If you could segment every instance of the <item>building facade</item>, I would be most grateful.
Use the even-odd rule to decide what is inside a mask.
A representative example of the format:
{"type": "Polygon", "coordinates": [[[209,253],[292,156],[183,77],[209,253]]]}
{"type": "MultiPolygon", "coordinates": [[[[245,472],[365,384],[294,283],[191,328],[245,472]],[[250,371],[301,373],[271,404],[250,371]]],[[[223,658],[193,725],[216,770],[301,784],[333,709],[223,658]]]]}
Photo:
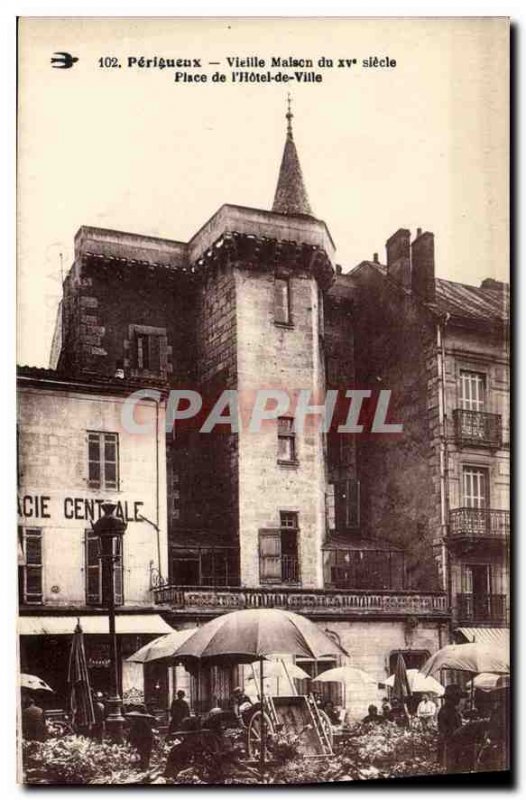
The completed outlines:
{"type": "Polygon", "coordinates": [[[440,585],[447,593],[452,615],[452,633],[456,641],[508,641],[510,607],[509,568],[510,527],[509,338],[509,286],[487,278],[477,287],[435,278],[434,235],[419,230],[413,242],[409,231],[401,228],[386,242],[387,264],[381,265],[376,257],[357,266],[346,278],[360,297],[355,328],[356,353],[362,353],[367,342],[367,357],[362,357],[358,372],[360,380],[388,382],[393,391],[393,407],[405,425],[403,442],[360,442],[359,465],[363,482],[369,489],[367,521],[400,543],[411,541],[419,562],[413,569],[432,578],[432,547],[440,585]],[[382,473],[380,462],[388,466],[382,473]]]}
{"type": "MultiPolygon", "coordinates": [[[[156,415],[153,434],[123,435],[118,456],[123,483],[104,492],[131,508],[124,555],[124,603],[175,628],[191,627],[224,612],[241,608],[284,608],[309,616],[344,647],[352,664],[366,670],[378,684],[352,700],[351,713],[359,715],[386,693],[383,685],[401,651],[409,667],[416,667],[451,638],[451,611],[457,627],[478,620],[462,617],[483,585],[482,563],[492,566],[491,594],[504,594],[505,538],[489,525],[489,536],[456,536],[452,518],[493,520],[495,509],[505,509],[504,494],[481,506],[481,480],[466,469],[486,469],[504,493],[506,449],[458,445],[452,411],[505,414],[497,404],[474,408],[479,396],[463,373],[485,374],[491,404],[504,401],[504,354],[496,331],[493,351],[483,327],[469,333],[419,296],[443,283],[430,276],[429,233],[417,238],[407,265],[407,236],[388,242],[388,267],[368,261],[346,275],[335,263],[335,247],[327,226],[313,215],[302,176],[289,113],[285,146],[272,212],[224,204],[187,243],[82,226],[75,238],[75,260],[67,277],[52,353],[52,371],[41,379],[29,370],[20,372],[21,498],[57,496],[57,533],[45,533],[52,560],[51,538],[68,526],[71,543],[61,575],[51,562],[32,600],[22,597],[21,613],[86,613],[87,570],[97,567],[81,560],[90,540],[85,518],[64,522],[65,506],[89,510],[103,492],[89,485],[89,445],[102,447],[117,430],[114,417],[123,397],[139,386],[155,390],[192,389],[204,400],[199,425],[224,391],[236,391],[239,427],[217,425],[209,433],[180,421],[164,435],[164,405],[145,401],[144,414],[156,415]],[[381,389],[391,390],[389,418],[404,425],[402,434],[343,433],[314,424],[307,406],[323,403],[327,390],[357,388],[372,390],[362,412],[369,419],[381,389]],[[282,412],[255,433],[249,427],[256,392],[264,389],[287,397],[282,412]],[[71,463],[59,457],[68,437],[72,437],[71,463]],[[299,407],[305,411],[305,426],[298,431],[293,418],[299,407]],[[135,503],[155,525],[135,520],[135,503]],[[45,460],[44,469],[32,468],[33,450],[45,460]],[[111,399],[100,399],[101,386],[111,399]]],[[[200,700],[222,701],[243,672],[201,675],[200,700]]],[[[196,700],[197,688],[180,667],[172,676],[196,700]]],[[[312,677],[334,664],[301,662],[312,677]]]]}
{"type": "Polygon", "coordinates": [[[116,513],[127,524],[119,560],[114,566],[118,642],[122,661],[121,688],[125,696],[145,692],[153,700],[159,678],[154,669],[145,675],[125,658],[150,639],[172,629],[155,610],[150,589],[152,568],[165,570],[167,557],[166,476],[164,421],[164,400],[158,403],[145,399],[139,403],[135,413],[153,429],[149,437],[130,434],[122,424],[122,409],[131,387],[117,386],[108,381],[67,379],[50,370],[20,368],[18,376],[18,453],[19,621],[21,670],[42,677],[56,690],[55,702],[65,702],[71,637],[78,618],[85,635],[88,662],[95,689],[108,689],[110,657],[104,583],[99,556],[99,540],[92,527],[100,517],[102,503],[110,501],[117,503],[116,513]]]}

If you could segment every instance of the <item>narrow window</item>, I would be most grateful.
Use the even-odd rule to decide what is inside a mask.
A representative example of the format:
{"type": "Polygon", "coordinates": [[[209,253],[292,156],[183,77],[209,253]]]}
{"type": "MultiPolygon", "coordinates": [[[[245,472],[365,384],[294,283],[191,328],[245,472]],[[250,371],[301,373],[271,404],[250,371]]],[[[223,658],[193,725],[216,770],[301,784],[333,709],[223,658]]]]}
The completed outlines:
{"type": "Polygon", "coordinates": [[[278,463],[296,463],[296,439],[295,432],[293,428],[293,418],[286,417],[278,418],[278,463]]]}
{"type": "Polygon", "coordinates": [[[298,513],[284,511],[280,513],[280,529],[260,529],[259,536],[260,578],[261,583],[299,583],[300,578],[298,550],[298,513]]]}
{"type": "Polygon", "coordinates": [[[42,559],[42,533],[41,529],[35,528],[25,528],[22,535],[23,543],[24,565],[21,567],[22,571],[22,590],[23,602],[29,604],[42,604],[43,600],[42,559]]]}
{"type": "MultiPolygon", "coordinates": [[[[106,605],[110,587],[104,586],[104,577],[102,565],[100,558],[100,540],[91,529],[86,530],[85,545],[86,604],[91,605],[106,605]]],[[[122,540],[116,537],[113,541],[114,552],[113,571],[114,596],[116,605],[123,605],[123,574],[122,551],[122,540]]]]}
{"type": "Polygon", "coordinates": [[[337,529],[357,528],[360,524],[360,485],[359,481],[352,479],[346,479],[335,482],[334,487],[335,520],[337,529]]]}
{"type": "Polygon", "coordinates": [[[118,434],[94,432],[88,431],[88,483],[91,488],[119,489],[119,479],[118,434]]]}
{"type": "Polygon", "coordinates": [[[285,278],[276,278],[274,286],[274,318],[276,323],[281,324],[291,324],[291,307],[290,284],[289,280],[285,278]]]}
{"type": "Polygon", "coordinates": [[[475,509],[486,509],[489,505],[489,490],[488,469],[470,466],[463,467],[463,506],[475,509]]]}
{"type": "Polygon", "coordinates": [[[461,383],[460,401],[462,410],[483,412],[485,408],[486,402],[486,376],[482,373],[467,371],[461,371],[460,375],[461,383]]]}
{"type": "Polygon", "coordinates": [[[143,371],[157,374],[161,374],[161,336],[157,334],[138,332],[135,335],[135,365],[136,369],[143,371]]]}

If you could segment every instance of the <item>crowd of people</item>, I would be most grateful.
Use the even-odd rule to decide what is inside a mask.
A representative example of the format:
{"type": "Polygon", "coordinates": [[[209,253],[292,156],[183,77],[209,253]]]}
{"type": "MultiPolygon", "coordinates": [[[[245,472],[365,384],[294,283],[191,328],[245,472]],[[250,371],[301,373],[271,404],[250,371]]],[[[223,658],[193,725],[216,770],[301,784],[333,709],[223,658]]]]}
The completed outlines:
{"type": "MultiPolygon", "coordinates": [[[[402,702],[396,698],[383,698],[380,711],[375,704],[369,705],[367,714],[360,722],[373,726],[394,722],[398,727],[415,728],[414,721],[418,720],[423,729],[436,729],[438,734],[438,760],[447,772],[508,769],[509,755],[509,689],[491,693],[490,705],[481,713],[472,703],[469,708],[461,707],[468,696],[458,685],[447,685],[440,706],[429,694],[424,694],[410,704],[402,702]]],[[[192,715],[184,690],[177,691],[170,708],[167,741],[171,746],[167,761],[165,775],[174,777],[192,751],[197,735],[202,746],[217,750],[220,746],[221,731],[229,727],[247,727],[251,716],[260,706],[260,702],[253,702],[240,687],[236,687],[226,707],[213,706],[207,714],[199,716],[192,715]]],[[[140,770],[148,771],[158,721],[143,704],[125,714],[128,743],[137,751],[140,770]]],[[[23,703],[22,730],[24,739],[31,741],[44,741],[48,735],[45,713],[37,704],[32,696],[26,696],[23,703]]],[[[105,734],[106,710],[103,695],[99,692],[93,694],[94,721],[88,732],[95,740],[102,741],[105,734]]],[[[346,727],[346,721],[330,699],[324,702],[320,695],[315,695],[316,703],[326,714],[333,726],[346,727]]]]}

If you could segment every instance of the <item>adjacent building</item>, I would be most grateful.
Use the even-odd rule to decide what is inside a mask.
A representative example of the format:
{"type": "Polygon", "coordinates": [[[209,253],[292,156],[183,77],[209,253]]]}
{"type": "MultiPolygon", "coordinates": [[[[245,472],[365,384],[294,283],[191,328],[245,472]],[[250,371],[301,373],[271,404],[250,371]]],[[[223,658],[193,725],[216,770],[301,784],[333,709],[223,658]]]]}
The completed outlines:
{"type": "Polygon", "coordinates": [[[126,662],[126,657],[150,639],[172,630],[155,609],[150,591],[152,570],[165,572],[167,559],[166,472],[164,421],[164,403],[146,399],[137,404],[136,415],[153,430],[148,437],[130,434],[122,424],[123,403],[134,387],[99,378],[73,379],[49,370],[22,367],[18,373],[18,464],[19,622],[21,671],[40,676],[56,690],[55,702],[65,703],[69,653],[73,633],[78,619],[85,634],[88,663],[95,689],[108,689],[110,654],[98,536],[92,532],[104,502],[112,499],[118,504],[116,512],[127,525],[119,560],[114,567],[118,643],[122,660],[121,687],[125,697],[141,693],[154,702],[160,693],[168,694],[166,671],[152,667],[138,674],[137,665],[126,662]]]}
{"type": "MultiPolygon", "coordinates": [[[[65,281],[51,371],[20,369],[21,522],[25,561],[22,572],[21,632],[30,639],[24,620],[85,614],[95,593],[98,567],[89,554],[89,516],[101,497],[118,501],[130,518],[124,542],[122,632],[127,635],[125,618],[174,627],[193,626],[226,611],[242,608],[286,608],[309,616],[346,649],[351,663],[368,671],[380,685],[352,699],[352,711],[358,715],[384,695],[383,684],[402,651],[409,667],[416,667],[451,638],[452,630],[505,624],[506,593],[507,509],[506,315],[500,286],[464,287],[435,279],[431,234],[420,234],[411,246],[408,231],[398,232],[388,243],[387,266],[367,261],[346,275],[335,262],[335,247],[326,224],[313,216],[303,179],[288,112],[285,147],[272,212],[224,204],[187,243],[83,226],[75,237],[75,261],[65,281]],[[187,388],[200,392],[205,414],[224,390],[237,390],[241,429],[220,426],[201,434],[195,424],[178,425],[164,436],[164,402],[144,400],[144,413],[154,423],[149,434],[131,435],[117,427],[119,404],[139,386],[154,389],[187,388]],[[308,423],[298,432],[292,417],[306,389],[313,404],[323,402],[328,388],[371,390],[363,410],[367,419],[381,389],[391,390],[390,416],[405,429],[396,435],[341,433],[308,423]],[[254,434],[245,423],[259,389],[284,390],[290,402],[281,415],[254,434]],[[47,496],[50,521],[23,516],[25,498],[47,496]],[[110,484],[92,486],[96,457],[108,452],[110,484]],[[29,569],[35,541],[43,542],[41,579],[29,569]],[[462,316],[467,300],[471,300],[473,325],[462,316]]],[[[205,704],[224,700],[244,674],[218,668],[202,674],[200,687],[179,667],[171,677],[205,704]]],[[[127,663],[122,682],[143,691],[149,678],[127,663]]],[[[335,664],[303,661],[301,665],[312,676],[335,664]]],[[[22,650],[22,659],[37,673],[36,651],[22,650]]],[[[132,633],[157,634],[144,623],[132,633]]],[[[339,685],[323,689],[340,700],[339,685]]],[[[156,677],[154,684],[168,686],[168,677],[156,677]]]]}

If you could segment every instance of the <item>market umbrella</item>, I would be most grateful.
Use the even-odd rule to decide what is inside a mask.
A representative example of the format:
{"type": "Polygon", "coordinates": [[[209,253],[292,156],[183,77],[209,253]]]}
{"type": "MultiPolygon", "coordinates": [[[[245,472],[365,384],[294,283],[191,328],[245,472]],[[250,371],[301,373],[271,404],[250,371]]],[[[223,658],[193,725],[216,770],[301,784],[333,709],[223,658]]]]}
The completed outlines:
{"type": "Polygon", "coordinates": [[[52,692],[54,691],[44,680],[37,676],[29,674],[21,673],[19,680],[20,686],[23,688],[29,689],[33,691],[47,691],[52,692]]]}
{"type": "Polygon", "coordinates": [[[70,696],[70,709],[73,723],[76,728],[88,728],[95,723],[95,715],[86,656],[82,629],[78,620],[73,636],[68,669],[68,681],[70,696]]]}
{"type": "Polygon", "coordinates": [[[262,663],[265,656],[280,653],[315,659],[326,656],[348,654],[311,621],[300,615],[287,611],[275,609],[248,609],[233,612],[217,617],[201,627],[179,647],[173,657],[191,663],[201,660],[213,663],[249,663],[257,659],[262,663]]]}
{"type": "MultiPolygon", "coordinates": [[[[293,694],[297,694],[296,688],[293,682],[294,679],[306,679],[310,678],[309,674],[298,666],[292,663],[285,663],[283,659],[275,661],[265,661],[264,667],[265,679],[266,683],[265,690],[268,687],[271,679],[275,679],[277,683],[277,692],[279,695],[279,680],[288,682],[293,694]]],[[[248,682],[253,682],[259,694],[259,679],[256,672],[259,667],[259,661],[255,661],[250,664],[252,668],[252,674],[247,679],[248,682]]]]}
{"type": "Polygon", "coordinates": [[[197,628],[189,628],[172,632],[159,637],[145,645],[130,656],[126,660],[130,662],[147,663],[153,661],[169,661],[173,660],[173,654],[184,642],[198,630],[197,628]]]}
{"type": "MultiPolygon", "coordinates": [[[[288,611],[273,609],[247,609],[229,613],[215,618],[196,631],[174,654],[177,658],[191,665],[202,661],[210,664],[233,663],[250,663],[258,658],[260,673],[260,693],[262,712],[264,709],[264,656],[275,654],[289,654],[316,659],[332,655],[348,654],[312,622],[304,617],[288,611]]],[[[265,717],[262,713],[260,767],[264,771],[266,743],[265,717]]]]}
{"type": "Polygon", "coordinates": [[[447,645],[430,657],[421,669],[421,673],[425,676],[432,675],[443,669],[449,669],[468,672],[476,674],[487,672],[503,674],[509,673],[510,669],[508,653],[503,648],[491,647],[475,642],[471,643],[447,645]]]}
{"type": "Polygon", "coordinates": [[[313,682],[336,682],[344,684],[344,707],[347,708],[347,698],[352,692],[364,687],[376,685],[376,681],[364,671],[356,667],[347,665],[326,670],[313,679],[313,682]]]}
{"type": "MultiPolygon", "coordinates": [[[[424,677],[418,669],[407,669],[406,672],[410,688],[412,693],[433,693],[439,696],[443,695],[445,691],[444,687],[435,679],[432,676],[424,677]]],[[[394,673],[385,680],[385,686],[394,687],[395,675],[394,673]]]]}
{"type": "Polygon", "coordinates": [[[471,689],[476,689],[488,692],[497,689],[505,688],[510,686],[510,676],[491,673],[480,673],[467,683],[466,688],[471,689]]]}
{"type": "Polygon", "coordinates": [[[376,681],[364,671],[358,668],[351,666],[342,666],[340,667],[332,668],[323,672],[313,679],[313,682],[338,682],[346,685],[355,687],[376,684],[376,681]]]}

